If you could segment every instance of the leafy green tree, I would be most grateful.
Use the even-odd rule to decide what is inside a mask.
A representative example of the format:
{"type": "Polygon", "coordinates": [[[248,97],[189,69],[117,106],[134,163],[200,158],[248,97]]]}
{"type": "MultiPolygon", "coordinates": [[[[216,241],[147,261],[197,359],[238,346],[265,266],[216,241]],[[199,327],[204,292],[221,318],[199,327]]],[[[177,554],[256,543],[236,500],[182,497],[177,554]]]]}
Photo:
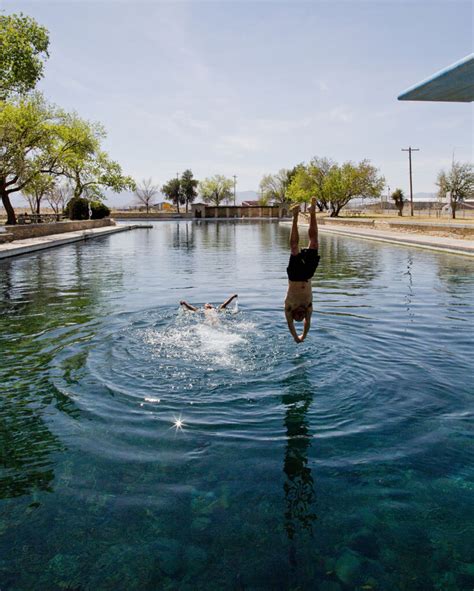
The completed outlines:
{"type": "Polygon", "coordinates": [[[31,212],[38,215],[40,214],[41,203],[43,200],[53,188],[54,184],[54,177],[48,174],[39,174],[32,179],[22,190],[22,194],[27,200],[30,206],[31,212]]]}
{"type": "Polygon", "coordinates": [[[272,174],[264,175],[260,183],[260,189],[262,197],[266,202],[265,204],[272,202],[278,205],[286,205],[289,200],[287,194],[288,187],[290,183],[290,177],[288,169],[281,169],[279,172],[273,175],[272,174]]]}
{"type": "Polygon", "coordinates": [[[474,195],[474,165],[471,163],[461,163],[453,160],[450,170],[446,172],[443,170],[438,174],[437,183],[439,190],[438,194],[444,200],[449,192],[452,218],[455,219],[458,204],[464,200],[474,195]]]}
{"type": "Polygon", "coordinates": [[[105,187],[117,191],[134,187],[133,179],[124,176],[118,163],[111,161],[105,152],[100,150],[100,141],[105,135],[101,127],[82,120],[74,114],[67,114],[62,110],[48,104],[40,94],[34,95],[7,102],[0,102],[0,196],[6,211],[8,224],[16,224],[16,216],[9,197],[14,193],[21,191],[40,175],[64,176],[72,181],[74,196],[78,197],[84,193],[90,197],[102,198],[101,189],[105,187]]]}
{"type": "Polygon", "coordinates": [[[16,93],[23,94],[34,89],[36,84],[43,75],[44,60],[49,57],[48,52],[49,38],[47,29],[41,26],[32,18],[21,14],[4,15],[0,14],[0,100],[4,100],[11,95],[16,93]]]}
{"type": "Polygon", "coordinates": [[[67,142],[61,135],[65,122],[65,113],[49,104],[39,94],[9,102],[0,102],[0,195],[7,214],[7,224],[16,224],[16,216],[10,200],[11,194],[21,191],[35,179],[39,174],[58,174],[62,171],[61,162],[71,151],[76,149],[78,144],[78,138],[71,137],[67,142]]]}
{"type": "Polygon", "coordinates": [[[329,208],[329,196],[327,193],[327,180],[329,172],[337,165],[333,161],[326,158],[322,158],[314,157],[308,165],[299,165],[293,175],[288,191],[291,200],[300,203],[309,203],[312,197],[316,197],[318,209],[322,211],[329,208]]]}
{"type": "Polygon", "coordinates": [[[403,209],[405,201],[404,195],[403,191],[399,188],[397,188],[391,195],[391,199],[393,200],[398,211],[398,216],[403,216],[403,209]]]}
{"type": "Polygon", "coordinates": [[[315,189],[314,184],[308,173],[307,167],[305,165],[301,165],[294,174],[287,190],[287,195],[292,202],[299,203],[309,203],[315,189]]]}
{"type": "Polygon", "coordinates": [[[184,204],[185,202],[181,189],[181,182],[179,178],[171,178],[167,183],[162,186],[162,192],[166,197],[169,200],[176,205],[178,213],[180,212],[179,206],[184,204]]]}
{"type": "Polygon", "coordinates": [[[186,207],[186,213],[188,213],[189,204],[193,203],[198,194],[197,188],[199,184],[199,181],[193,178],[193,174],[191,170],[187,169],[183,173],[181,177],[181,189],[182,197],[184,198],[186,207]]]}
{"type": "Polygon", "coordinates": [[[105,139],[106,135],[104,128],[99,124],[86,121],[81,119],[75,114],[66,114],[64,123],[59,132],[61,139],[64,144],[72,143],[76,147],[60,157],[61,169],[60,174],[69,179],[73,188],[73,197],[85,196],[90,199],[101,200],[105,198],[103,190],[109,189],[116,193],[125,190],[135,191],[136,185],[132,177],[123,175],[120,164],[115,161],[111,160],[107,153],[101,149],[101,142],[105,139]]]}
{"type": "Polygon", "coordinates": [[[233,180],[221,175],[216,175],[210,178],[207,178],[199,183],[199,191],[201,196],[205,203],[207,203],[218,206],[222,203],[230,201],[233,197],[233,180]]]}
{"type": "Polygon", "coordinates": [[[368,160],[364,160],[356,165],[351,162],[347,162],[339,166],[333,166],[328,173],[324,183],[324,190],[328,198],[330,213],[330,217],[337,217],[341,209],[346,205],[354,198],[379,198],[385,184],[385,177],[379,176],[378,171],[368,160]]]}
{"type": "Polygon", "coordinates": [[[153,202],[154,197],[158,194],[159,190],[159,186],[154,184],[151,178],[147,179],[143,179],[141,183],[137,184],[135,191],[135,195],[139,203],[140,204],[145,206],[147,215],[149,213],[149,209],[153,202]]]}

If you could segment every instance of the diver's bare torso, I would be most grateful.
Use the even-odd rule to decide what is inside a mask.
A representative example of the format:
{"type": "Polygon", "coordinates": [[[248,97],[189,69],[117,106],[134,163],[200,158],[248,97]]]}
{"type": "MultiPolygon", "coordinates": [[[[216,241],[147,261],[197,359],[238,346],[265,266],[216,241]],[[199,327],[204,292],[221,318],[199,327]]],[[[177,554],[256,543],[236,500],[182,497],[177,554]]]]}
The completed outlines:
{"type": "Polygon", "coordinates": [[[312,307],[312,286],[310,281],[290,281],[289,279],[287,294],[285,301],[285,310],[289,312],[301,307],[308,308],[312,307]]]}

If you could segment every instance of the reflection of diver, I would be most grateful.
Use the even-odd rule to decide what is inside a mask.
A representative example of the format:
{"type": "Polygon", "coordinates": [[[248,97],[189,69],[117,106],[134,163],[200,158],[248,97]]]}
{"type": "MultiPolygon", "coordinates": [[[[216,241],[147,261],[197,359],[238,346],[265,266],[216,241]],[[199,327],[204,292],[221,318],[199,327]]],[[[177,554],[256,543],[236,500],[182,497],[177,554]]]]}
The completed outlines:
{"type": "MultiPolygon", "coordinates": [[[[312,389],[306,373],[303,373],[286,379],[287,393],[282,396],[282,401],[286,408],[285,422],[287,439],[287,444],[284,461],[284,470],[286,477],[284,488],[286,502],[285,519],[285,526],[289,540],[293,541],[297,530],[312,532],[312,523],[318,517],[312,510],[312,505],[314,501],[314,484],[311,470],[308,466],[308,450],[311,444],[311,437],[306,416],[312,401],[312,389]]],[[[291,561],[294,562],[294,555],[291,561]]]]}

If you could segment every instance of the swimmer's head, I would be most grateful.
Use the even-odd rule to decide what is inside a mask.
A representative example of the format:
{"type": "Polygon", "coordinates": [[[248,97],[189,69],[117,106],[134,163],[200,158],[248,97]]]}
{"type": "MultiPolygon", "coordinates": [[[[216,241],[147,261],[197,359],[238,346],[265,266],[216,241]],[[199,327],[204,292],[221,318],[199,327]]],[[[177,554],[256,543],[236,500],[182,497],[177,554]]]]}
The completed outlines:
{"type": "Polygon", "coordinates": [[[208,303],[207,302],[204,306],[204,309],[214,309],[214,306],[212,304],[208,303]]]}
{"type": "Polygon", "coordinates": [[[300,322],[303,321],[306,315],[307,308],[304,306],[298,306],[300,307],[293,309],[292,314],[294,321],[300,322]]]}

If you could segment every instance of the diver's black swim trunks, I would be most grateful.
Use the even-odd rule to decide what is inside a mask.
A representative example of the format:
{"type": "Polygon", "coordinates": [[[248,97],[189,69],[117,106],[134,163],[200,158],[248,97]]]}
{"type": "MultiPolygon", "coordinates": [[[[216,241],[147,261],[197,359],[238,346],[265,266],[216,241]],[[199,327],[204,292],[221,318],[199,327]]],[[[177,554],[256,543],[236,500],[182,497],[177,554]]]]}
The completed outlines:
{"type": "Polygon", "coordinates": [[[290,281],[307,281],[312,278],[319,263],[320,257],[318,254],[318,249],[303,248],[297,255],[290,255],[289,263],[287,270],[288,277],[290,281]]]}

